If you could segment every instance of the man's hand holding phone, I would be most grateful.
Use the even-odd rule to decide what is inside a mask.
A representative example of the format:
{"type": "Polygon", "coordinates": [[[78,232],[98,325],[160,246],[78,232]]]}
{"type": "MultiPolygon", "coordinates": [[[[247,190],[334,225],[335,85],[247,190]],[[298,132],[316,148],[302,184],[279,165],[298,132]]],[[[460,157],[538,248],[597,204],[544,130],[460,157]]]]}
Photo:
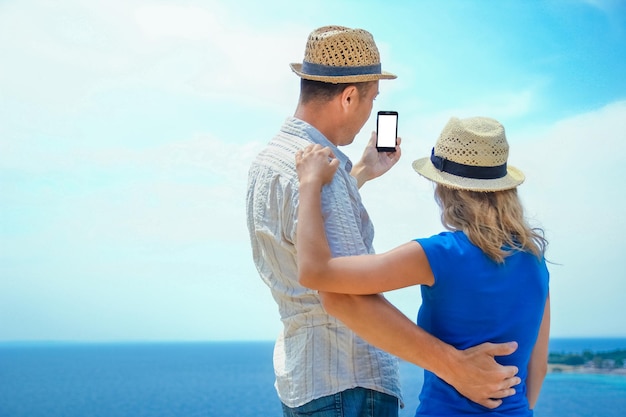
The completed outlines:
{"type": "Polygon", "coordinates": [[[387,152],[379,151],[376,146],[377,136],[376,132],[372,132],[370,139],[364,150],[361,159],[352,167],[351,175],[356,178],[357,184],[359,188],[366,182],[382,175],[391,169],[397,163],[401,156],[401,138],[397,137],[397,142],[393,152],[387,152]]]}

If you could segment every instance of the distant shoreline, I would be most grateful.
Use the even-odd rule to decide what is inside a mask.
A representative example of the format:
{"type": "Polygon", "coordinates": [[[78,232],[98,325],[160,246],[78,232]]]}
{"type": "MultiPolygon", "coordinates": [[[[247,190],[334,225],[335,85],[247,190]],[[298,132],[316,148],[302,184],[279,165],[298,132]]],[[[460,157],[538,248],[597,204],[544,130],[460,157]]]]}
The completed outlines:
{"type": "Polygon", "coordinates": [[[592,374],[615,375],[626,376],[626,368],[615,368],[611,369],[591,367],[592,366],[578,365],[548,364],[548,373],[569,373],[592,374]]]}

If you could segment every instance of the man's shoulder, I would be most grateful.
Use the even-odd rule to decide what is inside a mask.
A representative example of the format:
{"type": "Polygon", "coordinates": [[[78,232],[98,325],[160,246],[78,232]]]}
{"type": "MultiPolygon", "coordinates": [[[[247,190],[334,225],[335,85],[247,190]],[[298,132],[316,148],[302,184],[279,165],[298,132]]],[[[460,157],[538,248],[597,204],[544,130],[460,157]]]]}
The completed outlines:
{"type": "Polygon", "coordinates": [[[278,173],[287,173],[291,175],[295,173],[295,154],[300,150],[311,144],[311,141],[302,137],[291,135],[281,131],[269,141],[252,162],[251,169],[263,169],[275,171],[278,173]]]}

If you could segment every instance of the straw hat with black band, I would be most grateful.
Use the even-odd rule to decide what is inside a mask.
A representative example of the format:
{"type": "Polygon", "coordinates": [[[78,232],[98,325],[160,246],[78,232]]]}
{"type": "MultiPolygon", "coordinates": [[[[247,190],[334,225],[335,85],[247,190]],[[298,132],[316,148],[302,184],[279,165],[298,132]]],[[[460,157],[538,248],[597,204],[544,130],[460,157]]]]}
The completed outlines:
{"type": "Polygon", "coordinates": [[[302,63],[294,63],[290,64],[291,69],[301,78],[316,81],[338,84],[374,81],[382,79],[395,79],[397,75],[382,71],[379,52],[372,35],[363,29],[352,29],[341,26],[325,26],[315,30],[310,34],[306,45],[304,58],[302,63]]]}
{"type": "Polygon", "coordinates": [[[505,134],[504,127],[496,120],[484,117],[476,117],[464,119],[452,117],[442,131],[429,157],[418,159],[412,165],[415,171],[426,178],[447,187],[474,191],[489,192],[511,189],[521,184],[525,178],[524,174],[516,168],[507,165],[509,147],[505,134]]]}

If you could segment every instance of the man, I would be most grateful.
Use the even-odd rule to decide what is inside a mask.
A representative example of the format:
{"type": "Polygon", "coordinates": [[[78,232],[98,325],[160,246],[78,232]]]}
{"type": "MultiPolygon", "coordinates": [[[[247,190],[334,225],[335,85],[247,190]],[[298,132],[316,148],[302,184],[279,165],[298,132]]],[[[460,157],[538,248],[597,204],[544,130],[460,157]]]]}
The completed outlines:
{"type": "Polygon", "coordinates": [[[371,345],[352,331],[346,324],[383,349],[436,373],[470,399],[492,408],[498,406],[500,399],[512,394],[511,386],[519,383],[515,367],[500,367],[492,356],[509,354],[516,349],[514,344],[500,345],[485,344],[465,351],[458,351],[426,333],[380,296],[359,297],[321,293],[302,287],[298,282],[295,247],[298,198],[298,182],[295,167],[295,153],[313,143],[330,147],[341,164],[333,180],[322,192],[322,207],[326,232],[334,257],[372,253],[373,227],[357,189],[366,182],[387,172],[399,159],[401,152],[378,153],[375,148],[375,134],[372,135],[361,160],[354,165],[337,147],[350,144],[370,116],[380,79],[393,79],[397,76],[381,70],[379,53],[373,38],[367,31],[336,26],[326,26],[313,31],[308,39],[302,64],[291,64],[291,68],[301,79],[300,99],[294,116],[286,120],[279,132],[258,156],[250,168],[247,201],[247,219],[255,264],[261,277],[269,287],[278,305],[284,328],[275,345],[274,362],[277,390],[285,416],[303,415],[326,416],[335,411],[344,416],[397,416],[401,398],[397,361],[393,356],[371,345]],[[382,326],[390,315],[404,316],[395,340],[384,340],[368,329],[360,328],[356,315],[365,314],[375,304],[380,312],[371,319],[382,326]]]}

